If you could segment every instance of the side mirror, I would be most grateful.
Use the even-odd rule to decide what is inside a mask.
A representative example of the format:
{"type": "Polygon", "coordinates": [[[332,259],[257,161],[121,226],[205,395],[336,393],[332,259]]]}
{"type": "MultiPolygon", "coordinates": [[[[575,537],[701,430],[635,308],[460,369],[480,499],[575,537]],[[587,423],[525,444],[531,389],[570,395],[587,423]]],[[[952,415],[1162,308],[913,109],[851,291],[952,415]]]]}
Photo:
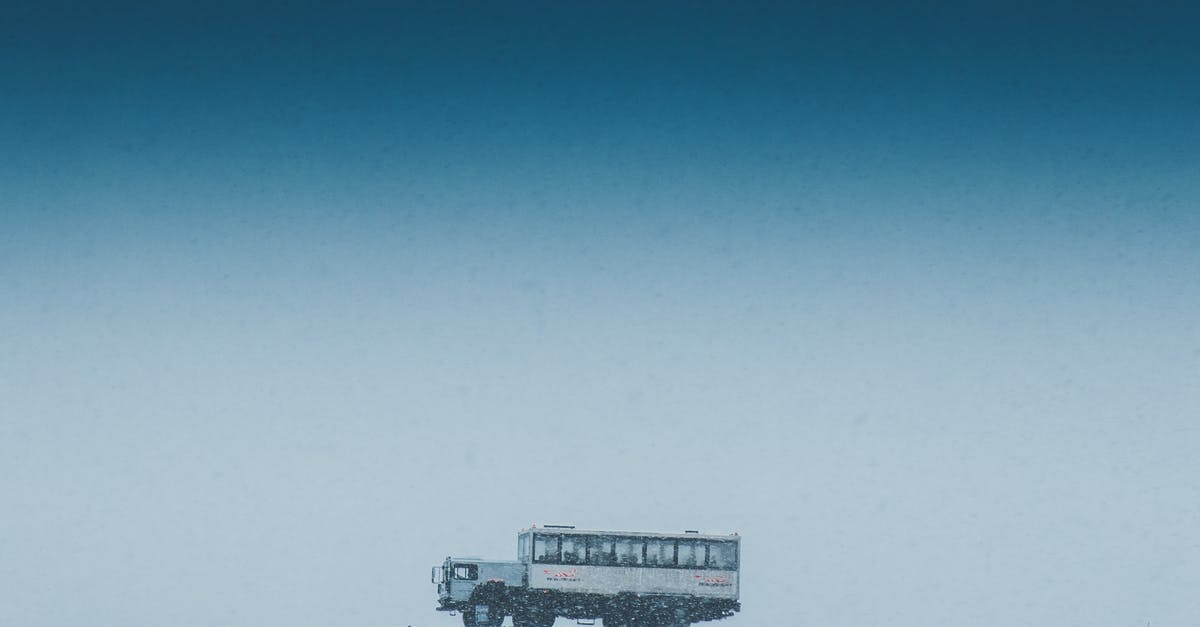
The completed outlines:
{"type": "Polygon", "coordinates": [[[442,576],[443,571],[441,567],[436,566],[432,567],[431,574],[431,583],[435,583],[438,584],[443,583],[444,580],[442,576]]]}

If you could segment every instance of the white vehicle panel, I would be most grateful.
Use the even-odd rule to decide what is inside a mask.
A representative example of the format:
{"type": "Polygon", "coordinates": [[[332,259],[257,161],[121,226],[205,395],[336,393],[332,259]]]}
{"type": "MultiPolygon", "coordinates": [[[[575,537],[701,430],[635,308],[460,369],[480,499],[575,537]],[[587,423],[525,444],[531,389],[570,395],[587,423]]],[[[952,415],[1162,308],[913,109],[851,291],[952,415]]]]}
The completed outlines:
{"type": "Polygon", "coordinates": [[[647,594],[683,594],[703,597],[736,599],[738,595],[738,575],[737,571],[697,569],[576,565],[540,564],[531,564],[528,579],[530,588],[570,592],[609,594],[628,592],[647,594]]]}

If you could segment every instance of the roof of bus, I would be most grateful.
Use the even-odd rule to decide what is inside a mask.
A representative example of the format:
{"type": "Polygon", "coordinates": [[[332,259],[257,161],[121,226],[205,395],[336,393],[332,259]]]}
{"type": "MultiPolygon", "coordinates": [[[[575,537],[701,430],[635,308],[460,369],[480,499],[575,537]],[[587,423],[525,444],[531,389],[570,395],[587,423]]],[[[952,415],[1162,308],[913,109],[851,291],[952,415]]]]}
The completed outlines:
{"type": "Polygon", "coordinates": [[[724,535],[714,534],[705,534],[685,532],[658,532],[595,530],[589,530],[561,527],[534,527],[520,530],[519,535],[533,532],[551,534],[576,535],[606,535],[628,537],[664,538],[677,539],[696,539],[711,540],[740,541],[740,536],[736,533],[724,535]]]}

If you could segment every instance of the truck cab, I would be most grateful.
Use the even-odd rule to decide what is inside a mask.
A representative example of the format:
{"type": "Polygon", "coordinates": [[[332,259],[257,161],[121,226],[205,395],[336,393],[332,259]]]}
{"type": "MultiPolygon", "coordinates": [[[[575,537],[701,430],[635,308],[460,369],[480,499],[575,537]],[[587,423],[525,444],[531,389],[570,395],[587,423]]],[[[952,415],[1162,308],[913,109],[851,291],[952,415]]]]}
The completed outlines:
{"type": "Polygon", "coordinates": [[[431,582],[437,584],[439,611],[457,611],[462,613],[464,625],[500,626],[507,611],[508,588],[523,589],[526,584],[526,567],[518,561],[500,561],[461,557],[447,557],[441,566],[433,566],[431,573],[431,582]]]}

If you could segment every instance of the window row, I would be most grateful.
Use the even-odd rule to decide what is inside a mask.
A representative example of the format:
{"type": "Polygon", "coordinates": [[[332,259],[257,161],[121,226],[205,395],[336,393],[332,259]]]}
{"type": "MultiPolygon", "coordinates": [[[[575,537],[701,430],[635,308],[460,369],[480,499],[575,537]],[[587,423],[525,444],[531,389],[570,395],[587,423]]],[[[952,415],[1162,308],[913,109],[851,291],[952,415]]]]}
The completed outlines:
{"type": "Polygon", "coordinates": [[[736,542],[674,539],[634,538],[614,536],[597,536],[534,534],[533,561],[538,563],[579,564],[606,566],[637,566],[720,569],[731,570],[736,569],[738,561],[736,542]]]}

